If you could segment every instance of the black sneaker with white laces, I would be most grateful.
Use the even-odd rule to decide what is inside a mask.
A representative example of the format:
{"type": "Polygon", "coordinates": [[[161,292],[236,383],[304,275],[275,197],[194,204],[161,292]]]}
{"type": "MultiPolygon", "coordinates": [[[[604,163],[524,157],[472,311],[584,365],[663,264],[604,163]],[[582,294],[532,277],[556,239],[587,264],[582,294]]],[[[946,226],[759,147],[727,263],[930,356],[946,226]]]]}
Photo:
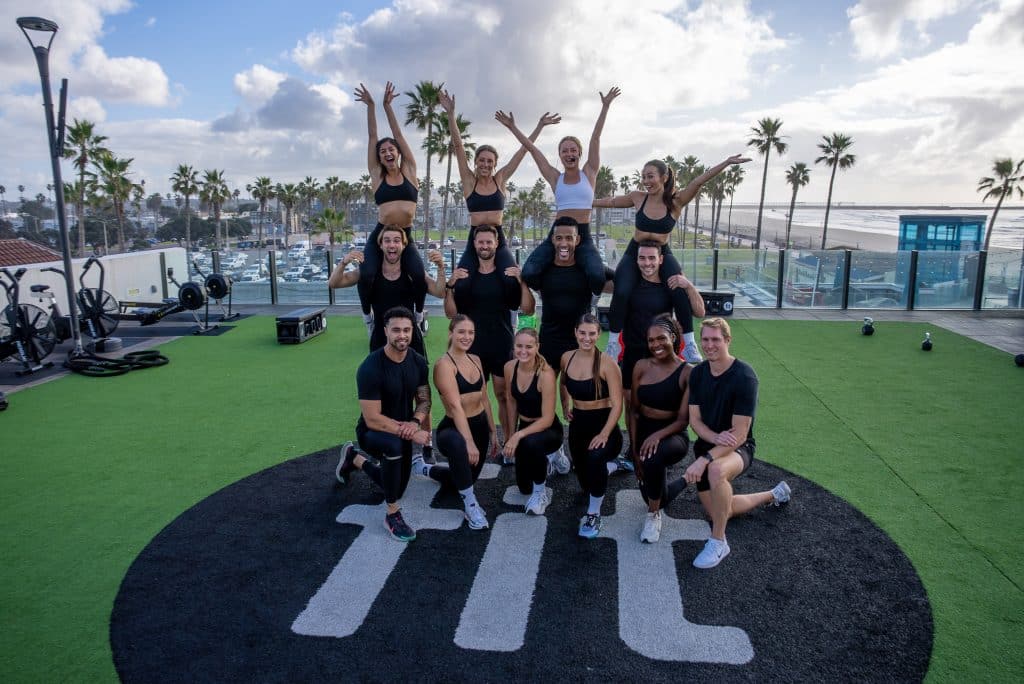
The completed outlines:
{"type": "Polygon", "coordinates": [[[351,474],[356,468],[354,464],[354,460],[358,452],[355,445],[351,440],[342,445],[340,452],[340,457],[338,465],[336,468],[336,479],[343,484],[347,484],[351,474]]]}

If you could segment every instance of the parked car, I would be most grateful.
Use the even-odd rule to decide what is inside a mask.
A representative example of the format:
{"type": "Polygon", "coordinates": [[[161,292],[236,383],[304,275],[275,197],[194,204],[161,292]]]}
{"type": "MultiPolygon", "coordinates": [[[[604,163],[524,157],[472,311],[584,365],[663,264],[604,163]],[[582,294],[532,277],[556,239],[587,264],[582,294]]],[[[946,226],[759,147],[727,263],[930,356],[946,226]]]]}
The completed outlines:
{"type": "Polygon", "coordinates": [[[307,282],[303,276],[303,267],[291,267],[284,275],[284,280],[287,282],[307,282]]]}

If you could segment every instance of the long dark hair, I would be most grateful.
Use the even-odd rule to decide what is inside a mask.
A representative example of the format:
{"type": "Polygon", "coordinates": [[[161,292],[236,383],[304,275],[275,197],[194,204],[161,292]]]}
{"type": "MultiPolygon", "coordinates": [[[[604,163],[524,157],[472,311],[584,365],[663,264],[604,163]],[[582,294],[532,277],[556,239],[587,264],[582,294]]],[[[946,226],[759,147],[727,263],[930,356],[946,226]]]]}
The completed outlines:
{"type": "MultiPolygon", "coordinates": [[[[592,366],[592,378],[594,383],[595,393],[595,399],[602,399],[602,391],[600,374],[601,364],[601,353],[594,349],[594,358],[592,366]]],[[[575,326],[577,329],[584,324],[589,324],[596,325],[600,332],[600,321],[596,316],[590,313],[585,313],[580,317],[575,326]]]]}
{"type": "Polygon", "coordinates": [[[654,159],[647,162],[644,167],[651,166],[655,168],[661,176],[669,176],[665,184],[662,197],[664,203],[671,213],[673,198],[675,193],[674,184],[674,175],[673,170],[663,161],[658,159],[654,159]]]}
{"type": "MultiPolygon", "coordinates": [[[[399,152],[399,157],[401,160],[401,149],[396,139],[389,137],[385,137],[378,140],[376,144],[376,155],[379,164],[380,162],[380,150],[383,144],[391,142],[390,143],[394,145],[399,152]]],[[[385,179],[387,171],[381,163],[381,180],[385,179]]]]}

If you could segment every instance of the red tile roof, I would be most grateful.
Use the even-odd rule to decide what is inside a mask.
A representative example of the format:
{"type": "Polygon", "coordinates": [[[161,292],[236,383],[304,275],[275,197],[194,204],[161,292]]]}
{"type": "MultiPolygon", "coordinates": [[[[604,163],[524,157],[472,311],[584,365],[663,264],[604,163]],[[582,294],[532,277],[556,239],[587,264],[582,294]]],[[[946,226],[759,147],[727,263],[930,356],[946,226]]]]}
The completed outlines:
{"type": "Polygon", "coordinates": [[[0,266],[12,266],[57,261],[62,259],[62,254],[50,248],[22,238],[15,239],[0,239],[0,266]]]}

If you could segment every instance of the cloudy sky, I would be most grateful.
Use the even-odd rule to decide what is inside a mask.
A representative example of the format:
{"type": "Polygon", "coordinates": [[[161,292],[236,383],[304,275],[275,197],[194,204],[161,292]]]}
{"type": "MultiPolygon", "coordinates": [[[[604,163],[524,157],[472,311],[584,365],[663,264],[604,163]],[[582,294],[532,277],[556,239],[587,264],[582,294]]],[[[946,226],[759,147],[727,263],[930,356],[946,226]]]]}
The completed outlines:
{"type": "MultiPolygon", "coordinates": [[[[292,0],[289,4],[208,0],[4,0],[0,5],[0,181],[12,200],[20,183],[34,196],[50,179],[38,75],[32,55],[14,20],[23,14],[47,17],[61,25],[50,56],[55,92],[61,77],[70,79],[69,117],[93,120],[118,156],[134,158],[135,180],[146,179],[147,191],[169,191],[168,177],[179,163],[225,170],[230,186],[242,188],[260,174],[282,182],[335,175],[352,181],[365,172],[365,106],[352,100],[353,87],[363,81],[378,99],[388,79],[407,91],[420,79],[446,82],[476,141],[494,144],[507,159],[515,140],[493,120],[494,109],[512,110],[525,130],[545,111],[560,111],[564,121],[544,133],[538,143],[554,157],[557,140],[568,133],[587,140],[600,105],[598,92],[618,84],[623,95],[613,103],[603,137],[601,161],[622,177],[653,157],[695,155],[708,164],[745,149],[751,127],[762,117],[781,117],[789,151],[769,166],[767,201],[787,202],[784,169],[798,160],[812,166],[822,135],[838,131],[853,136],[857,164],[837,179],[835,201],[865,203],[967,203],[980,201],[975,188],[996,157],[1024,158],[1024,0],[699,1],[605,0],[292,0]]],[[[757,202],[762,165],[756,157],[735,200],[757,202]]],[[[827,191],[827,168],[818,165],[800,199],[823,202],[827,191]]],[[[530,184],[539,174],[529,161],[517,174],[519,184],[530,184]]],[[[419,134],[405,130],[417,147],[419,134]]]]}

